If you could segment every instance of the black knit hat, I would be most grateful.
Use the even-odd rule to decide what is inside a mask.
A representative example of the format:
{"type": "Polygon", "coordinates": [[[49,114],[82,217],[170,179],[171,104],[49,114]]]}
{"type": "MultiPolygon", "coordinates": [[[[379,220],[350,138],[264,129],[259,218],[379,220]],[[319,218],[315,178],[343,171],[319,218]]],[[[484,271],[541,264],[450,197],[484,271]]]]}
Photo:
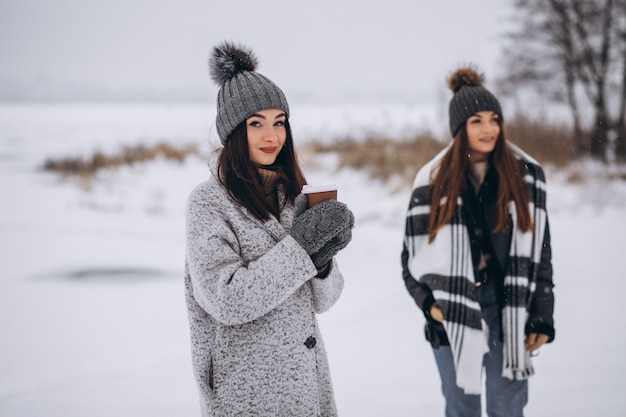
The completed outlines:
{"type": "Polygon", "coordinates": [[[502,121],[502,113],[500,105],[495,96],[483,86],[484,77],[473,66],[464,66],[457,69],[452,73],[448,79],[448,86],[454,93],[449,106],[449,126],[453,138],[469,117],[480,111],[492,111],[498,114],[502,121]]]}
{"type": "Polygon", "coordinates": [[[239,124],[258,111],[273,108],[283,110],[288,116],[289,112],[288,103],[282,90],[268,78],[255,71],[258,62],[252,51],[243,46],[226,42],[214,47],[209,60],[209,69],[212,80],[220,87],[217,98],[217,105],[216,126],[221,142],[225,144],[229,136],[239,124]]]}

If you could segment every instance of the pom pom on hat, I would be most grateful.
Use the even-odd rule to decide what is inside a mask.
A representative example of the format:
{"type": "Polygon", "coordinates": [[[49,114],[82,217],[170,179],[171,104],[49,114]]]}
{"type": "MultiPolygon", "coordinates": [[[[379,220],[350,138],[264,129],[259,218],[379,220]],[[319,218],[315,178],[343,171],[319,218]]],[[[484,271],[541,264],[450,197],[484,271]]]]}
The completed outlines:
{"type": "Polygon", "coordinates": [[[448,86],[450,90],[454,93],[458,92],[459,89],[464,86],[482,86],[484,81],[484,75],[478,71],[475,67],[469,66],[464,66],[457,69],[449,76],[448,81],[448,86]]]}
{"type": "Polygon", "coordinates": [[[501,120],[503,119],[500,105],[496,97],[488,90],[483,85],[484,77],[473,65],[468,65],[457,68],[449,77],[447,81],[447,85],[454,94],[449,105],[449,125],[452,136],[455,137],[468,118],[481,111],[492,111],[499,115],[501,120]]]}
{"type": "Polygon", "coordinates": [[[258,61],[251,50],[243,46],[228,42],[224,42],[214,48],[209,59],[209,71],[211,78],[217,85],[221,86],[238,74],[245,71],[254,71],[258,65],[258,61]]]}
{"type": "Polygon", "coordinates": [[[214,47],[209,58],[209,73],[211,78],[219,87],[217,98],[216,128],[222,144],[226,144],[231,133],[252,114],[265,109],[281,109],[289,117],[289,106],[282,90],[267,77],[257,72],[258,61],[252,51],[246,47],[229,42],[224,42],[214,47]]]}

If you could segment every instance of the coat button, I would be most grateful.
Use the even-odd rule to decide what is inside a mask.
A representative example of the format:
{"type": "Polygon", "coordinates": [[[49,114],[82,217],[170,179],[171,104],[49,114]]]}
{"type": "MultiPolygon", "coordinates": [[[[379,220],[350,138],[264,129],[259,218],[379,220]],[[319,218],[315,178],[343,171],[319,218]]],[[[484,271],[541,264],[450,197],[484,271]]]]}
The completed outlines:
{"type": "Polygon", "coordinates": [[[304,343],[305,346],[310,349],[315,347],[316,345],[316,338],[312,336],[309,336],[304,343]]]}

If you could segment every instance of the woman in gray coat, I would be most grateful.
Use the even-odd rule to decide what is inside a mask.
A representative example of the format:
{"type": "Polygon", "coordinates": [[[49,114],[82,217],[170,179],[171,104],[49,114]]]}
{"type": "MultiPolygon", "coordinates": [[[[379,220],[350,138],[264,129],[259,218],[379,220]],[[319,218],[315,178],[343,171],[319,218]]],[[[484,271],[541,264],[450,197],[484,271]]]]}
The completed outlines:
{"type": "Polygon", "coordinates": [[[353,216],[345,204],[331,199],[309,208],[300,190],[306,182],[297,162],[288,120],[289,108],[283,92],[268,78],[255,71],[257,62],[251,51],[228,42],[214,48],[210,61],[211,76],[219,86],[216,125],[223,147],[212,155],[209,164],[213,177],[197,187],[189,196],[187,217],[186,296],[190,324],[194,373],[199,389],[203,416],[336,416],[336,411],[326,354],[315,315],[327,310],[337,301],[343,286],[343,279],[333,258],[351,239],[353,216]]]}

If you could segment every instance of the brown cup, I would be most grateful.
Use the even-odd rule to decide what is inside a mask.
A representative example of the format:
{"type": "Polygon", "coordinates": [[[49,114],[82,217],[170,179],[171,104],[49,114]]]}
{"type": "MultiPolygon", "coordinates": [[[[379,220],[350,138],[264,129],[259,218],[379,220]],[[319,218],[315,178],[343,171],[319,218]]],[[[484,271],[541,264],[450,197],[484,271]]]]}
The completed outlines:
{"type": "Polygon", "coordinates": [[[321,202],[331,199],[337,200],[337,188],[335,185],[315,186],[311,186],[305,185],[303,188],[302,193],[306,195],[308,203],[309,208],[321,202]]]}

